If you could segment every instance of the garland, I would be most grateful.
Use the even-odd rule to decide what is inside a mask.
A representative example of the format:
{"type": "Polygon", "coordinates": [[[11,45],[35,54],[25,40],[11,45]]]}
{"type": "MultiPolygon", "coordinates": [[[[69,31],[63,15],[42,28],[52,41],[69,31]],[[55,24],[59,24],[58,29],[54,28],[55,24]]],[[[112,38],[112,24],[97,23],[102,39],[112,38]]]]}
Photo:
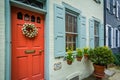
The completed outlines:
{"type": "Polygon", "coordinates": [[[23,35],[24,35],[29,38],[35,38],[33,37],[37,36],[38,32],[38,29],[34,26],[35,25],[30,23],[29,25],[29,23],[25,23],[23,26],[22,31],[23,35]]]}

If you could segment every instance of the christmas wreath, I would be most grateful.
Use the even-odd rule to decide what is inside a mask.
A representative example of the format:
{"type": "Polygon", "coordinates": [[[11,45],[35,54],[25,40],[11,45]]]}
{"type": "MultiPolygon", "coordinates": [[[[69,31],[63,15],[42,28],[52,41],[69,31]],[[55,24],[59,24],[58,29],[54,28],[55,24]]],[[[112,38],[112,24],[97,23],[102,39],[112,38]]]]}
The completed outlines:
{"type": "Polygon", "coordinates": [[[25,23],[23,26],[22,31],[23,35],[24,35],[29,38],[35,38],[33,37],[37,36],[38,32],[38,30],[34,25],[34,24],[29,23],[25,23]]]}

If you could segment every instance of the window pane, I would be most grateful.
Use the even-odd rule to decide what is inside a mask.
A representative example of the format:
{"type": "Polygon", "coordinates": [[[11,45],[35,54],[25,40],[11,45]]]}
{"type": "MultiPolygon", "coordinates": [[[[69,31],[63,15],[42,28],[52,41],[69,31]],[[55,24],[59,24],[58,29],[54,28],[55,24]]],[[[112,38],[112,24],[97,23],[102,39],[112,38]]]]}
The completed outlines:
{"type": "Polygon", "coordinates": [[[76,35],[68,34],[66,34],[66,48],[73,48],[74,51],[76,48],[76,35]]]}
{"type": "Polygon", "coordinates": [[[66,13],[66,32],[73,32],[77,33],[77,17],[73,15],[66,13]]]}
{"type": "Polygon", "coordinates": [[[95,35],[99,35],[99,22],[95,21],[94,24],[94,33],[95,35]]]}
{"type": "Polygon", "coordinates": [[[118,47],[118,31],[116,29],[116,47],[118,47]]]}
{"type": "Polygon", "coordinates": [[[65,18],[66,22],[65,20],[66,24],[66,48],[73,48],[71,49],[76,50],[76,45],[77,41],[76,43],[77,39],[76,41],[77,37],[77,33],[76,35],[77,31],[77,18],[74,14],[68,13],[66,13],[66,18],[65,16],[66,20],[65,18]],[[68,32],[68,33],[67,34],[67,32],[68,32]]]}
{"type": "Polygon", "coordinates": [[[94,40],[95,38],[94,42],[96,48],[97,47],[99,46],[99,25],[100,23],[99,22],[95,20],[94,23],[94,40]]]}
{"type": "Polygon", "coordinates": [[[108,45],[111,49],[111,27],[108,27],[108,45]]]}
{"type": "Polygon", "coordinates": [[[98,47],[99,45],[99,37],[95,37],[95,47],[98,47]]]}

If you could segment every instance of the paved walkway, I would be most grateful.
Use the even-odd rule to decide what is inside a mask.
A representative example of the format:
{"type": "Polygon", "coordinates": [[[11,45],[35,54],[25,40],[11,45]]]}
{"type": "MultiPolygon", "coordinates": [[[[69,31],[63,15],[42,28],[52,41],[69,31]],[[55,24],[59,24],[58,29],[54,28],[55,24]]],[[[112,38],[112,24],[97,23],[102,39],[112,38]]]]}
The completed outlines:
{"type": "Polygon", "coordinates": [[[118,69],[115,67],[111,68],[108,68],[112,71],[115,71],[115,74],[107,79],[112,80],[120,80],[120,69],[118,69]]]}
{"type": "MultiPolygon", "coordinates": [[[[108,70],[116,72],[111,76],[107,76],[101,80],[120,80],[120,69],[115,68],[117,67],[111,67],[113,68],[109,68],[108,70]]],[[[99,80],[101,79],[97,79],[92,75],[87,78],[83,79],[84,80],[99,80]]]]}

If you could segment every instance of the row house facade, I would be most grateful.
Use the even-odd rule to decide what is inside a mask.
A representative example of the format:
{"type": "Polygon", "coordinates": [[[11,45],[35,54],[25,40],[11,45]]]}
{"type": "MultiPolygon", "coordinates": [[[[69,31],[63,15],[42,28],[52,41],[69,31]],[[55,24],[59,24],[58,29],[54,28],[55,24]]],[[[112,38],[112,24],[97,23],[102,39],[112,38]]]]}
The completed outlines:
{"type": "MultiPolygon", "coordinates": [[[[88,60],[84,59],[84,56],[81,61],[82,62],[79,62],[75,60],[74,61],[72,65],[68,65],[65,60],[66,50],[67,47],[73,47],[73,51],[77,48],[81,48],[88,47],[93,48],[99,46],[103,46],[104,44],[104,13],[103,0],[0,0],[0,18],[1,16],[0,23],[0,57],[0,80],[81,80],[89,76],[93,73],[93,68],[92,63],[88,60]],[[26,28],[25,26],[27,25],[31,25],[33,33],[30,35],[26,32],[26,28]]],[[[31,28],[29,28],[27,30],[31,32],[31,28]]]]}
{"type": "Polygon", "coordinates": [[[120,51],[120,1],[118,0],[106,0],[104,1],[106,5],[105,5],[104,9],[105,7],[105,13],[104,11],[105,15],[105,19],[104,17],[105,21],[105,45],[109,46],[112,50],[114,54],[115,53],[119,53],[120,51]]]}

